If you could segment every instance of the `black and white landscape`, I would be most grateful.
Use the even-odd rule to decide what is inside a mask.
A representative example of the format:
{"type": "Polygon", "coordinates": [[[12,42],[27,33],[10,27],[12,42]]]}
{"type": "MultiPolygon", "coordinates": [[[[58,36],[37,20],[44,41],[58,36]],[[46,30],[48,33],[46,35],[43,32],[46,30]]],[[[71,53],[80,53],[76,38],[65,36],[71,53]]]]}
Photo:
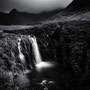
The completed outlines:
{"type": "MultiPolygon", "coordinates": [[[[34,12],[30,12],[29,9],[25,11],[25,7],[23,12],[22,9],[21,11],[23,4],[18,5],[20,3],[25,3],[24,7],[26,5],[26,1],[28,2],[29,0],[15,0],[17,1],[12,0],[13,3],[9,4],[10,0],[7,0],[8,2],[5,2],[5,0],[1,0],[2,5],[0,5],[0,11],[1,9],[0,16],[0,90],[89,90],[90,88],[90,35],[90,1],[88,0],[65,0],[68,2],[65,2],[62,0],[59,2],[63,4],[63,8],[60,3],[60,7],[58,4],[53,5],[55,6],[48,6],[49,4],[47,3],[43,4],[43,1],[41,6],[45,5],[46,6],[40,9],[35,6],[32,10],[34,12]],[[15,4],[15,10],[10,7],[17,2],[18,4],[15,4]],[[6,3],[11,6],[7,7],[6,3]]],[[[37,0],[39,3],[36,4],[40,4],[40,0],[37,0]]],[[[54,2],[54,0],[49,0],[53,2],[54,2]]],[[[45,2],[48,1],[42,0],[45,2]]],[[[56,0],[57,3],[58,1],[59,0],[56,0]]]]}

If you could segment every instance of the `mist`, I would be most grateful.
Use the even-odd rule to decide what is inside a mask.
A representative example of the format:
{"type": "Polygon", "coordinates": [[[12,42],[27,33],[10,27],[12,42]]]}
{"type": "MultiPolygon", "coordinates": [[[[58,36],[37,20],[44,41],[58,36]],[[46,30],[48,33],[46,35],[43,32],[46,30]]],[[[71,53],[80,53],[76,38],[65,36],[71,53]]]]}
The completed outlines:
{"type": "Polygon", "coordinates": [[[7,12],[14,8],[15,8],[20,11],[24,11],[29,12],[38,13],[44,11],[49,11],[54,10],[60,8],[64,8],[68,6],[72,1],[73,0],[1,0],[0,5],[0,11],[6,11],[7,12]]]}

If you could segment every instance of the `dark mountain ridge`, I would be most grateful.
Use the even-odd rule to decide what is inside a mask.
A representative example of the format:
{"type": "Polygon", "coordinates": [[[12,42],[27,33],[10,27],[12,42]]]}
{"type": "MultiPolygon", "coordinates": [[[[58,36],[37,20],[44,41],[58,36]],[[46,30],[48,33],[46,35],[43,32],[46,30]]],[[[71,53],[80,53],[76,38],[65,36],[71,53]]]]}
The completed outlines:
{"type": "Polygon", "coordinates": [[[88,0],[74,0],[61,12],[60,12],[57,14],[49,18],[45,21],[41,22],[44,23],[52,23],[55,22],[53,23],[60,22],[72,21],[76,20],[74,21],[81,20],[86,21],[90,21],[90,1],[88,0]]]}
{"type": "Polygon", "coordinates": [[[85,10],[86,9],[90,10],[90,0],[73,0],[73,2],[64,10],[74,11],[81,10],[85,10]]]}
{"type": "Polygon", "coordinates": [[[6,13],[0,12],[0,24],[3,25],[26,25],[35,24],[39,22],[52,16],[60,12],[62,10],[58,10],[60,9],[54,11],[48,12],[44,12],[37,14],[30,13],[17,11],[18,10],[14,9],[9,12],[11,13],[6,13]]]}

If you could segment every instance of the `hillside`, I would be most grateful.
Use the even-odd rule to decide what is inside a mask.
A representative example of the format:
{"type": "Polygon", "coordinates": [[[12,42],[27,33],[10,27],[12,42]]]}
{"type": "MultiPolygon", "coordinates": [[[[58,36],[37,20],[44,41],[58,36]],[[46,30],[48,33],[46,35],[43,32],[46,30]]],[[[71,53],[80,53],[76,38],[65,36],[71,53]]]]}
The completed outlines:
{"type": "Polygon", "coordinates": [[[79,10],[83,10],[87,9],[90,10],[90,0],[73,0],[73,2],[65,9],[70,11],[74,11],[77,10],[75,11],[79,10]]]}
{"type": "Polygon", "coordinates": [[[0,12],[0,25],[27,25],[39,23],[39,22],[52,16],[56,14],[62,10],[57,10],[49,12],[44,12],[37,14],[30,13],[17,11],[18,10],[14,9],[9,12],[11,13],[6,13],[0,12]]]}
{"type": "MultiPolygon", "coordinates": [[[[29,45],[28,36],[29,35],[34,35],[37,39],[39,48],[41,53],[42,59],[44,61],[52,61],[56,62],[60,64],[60,67],[56,70],[58,70],[59,76],[56,72],[56,74],[53,73],[51,76],[47,76],[47,75],[43,78],[53,80],[56,82],[55,87],[57,88],[53,90],[57,90],[69,90],[67,89],[74,90],[86,90],[90,89],[90,84],[89,86],[90,80],[90,42],[90,22],[88,21],[72,21],[70,22],[66,22],[49,24],[45,24],[38,27],[38,26],[31,29],[19,30],[15,31],[11,31],[5,30],[3,34],[0,35],[2,39],[5,39],[4,42],[3,42],[1,47],[5,48],[3,44],[4,43],[6,42],[8,43],[4,45],[7,47],[9,47],[6,49],[4,49],[5,51],[9,48],[13,48],[14,52],[16,56],[18,55],[17,51],[16,42],[18,37],[22,37],[22,43],[23,49],[27,47],[23,45],[29,45]],[[52,76],[57,76],[54,78],[52,78],[52,76]],[[6,37],[5,34],[5,33],[8,33],[6,37]],[[14,41],[15,45],[13,45],[13,41],[14,41]],[[15,41],[14,39],[15,37],[15,41]]],[[[7,54],[13,50],[11,49],[9,49],[8,52],[4,52],[6,55],[2,56],[4,55],[1,53],[3,61],[6,56],[10,56],[7,54]]],[[[36,80],[37,82],[34,81],[34,90],[38,90],[40,89],[35,89],[37,84],[40,82],[36,80]]],[[[29,49],[25,49],[23,53],[25,56],[27,55],[29,49]],[[25,53],[26,51],[27,53],[25,53]]],[[[19,68],[19,70],[16,70],[16,72],[20,71],[19,67],[14,66],[15,68],[19,68]]],[[[30,58],[32,55],[33,54],[29,54],[30,58]]],[[[21,87],[18,82],[18,84],[19,88],[21,87]]],[[[7,65],[2,64],[2,66],[6,66],[7,65]]],[[[15,58],[16,61],[18,59],[16,58],[15,58]]],[[[15,61],[13,62],[18,63],[17,61],[15,62],[15,61]]],[[[32,57],[30,60],[32,61],[32,57]]],[[[13,59],[9,59],[12,61],[13,59]]],[[[21,66],[24,66],[21,64],[20,62],[21,66]]],[[[33,90],[32,88],[29,90],[33,90]]],[[[5,59],[6,61],[8,60],[6,59],[5,59]]],[[[32,80],[30,79],[29,79],[27,80],[32,80]]],[[[40,79],[38,80],[43,80],[41,79],[40,79]]],[[[19,72],[18,74],[20,75],[19,72]]],[[[49,89],[52,90],[54,89],[49,89]]],[[[22,71],[21,73],[23,73],[22,71]]],[[[19,81],[15,81],[17,82],[19,81]]]]}
{"type": "Polygon", "coordinates": [[[70,5],[61,12],[51,17],[45,21],[41,22],[43,23],[47,23],[50,22],[48,23],[57,22],[61,22],[70,21],[77,20],[75,21],[82,20],[90,21],[90,1],[88,0],[83,1],[85,0],[74,0],[70,5]]]}

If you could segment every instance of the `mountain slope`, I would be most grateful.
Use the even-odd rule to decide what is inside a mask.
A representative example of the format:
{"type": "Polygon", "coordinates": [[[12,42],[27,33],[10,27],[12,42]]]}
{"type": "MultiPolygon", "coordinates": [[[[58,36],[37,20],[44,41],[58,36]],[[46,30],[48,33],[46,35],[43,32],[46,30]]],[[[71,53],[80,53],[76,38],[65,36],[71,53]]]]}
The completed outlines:
{"type": "Polygon", "coordinates": [[[62,10],[57,10],[49,12],[43,12],[39,14],[36,14],[24,12],[20,12],[15,9],[14,9],[9,13],[5,13],[1,12],[0,15],[0,24],[3,25],[12,25],[10,24],[15,25],[24,25],[31,24],[35,24],[39,22],[52,16],[60,12],[62,10]]]}
{"type": "Polygon", "coordinates": [[[65,9],[70,11],[74,11],[77,10],[75,11],[80,10],[90,9],[90,0],[73,0],[73,2],[65,9]]]}
{"type": "Polygon", "coordinates": [[[57,22],[63,22],[68,21],[79,20],[83,20],[90,21],[90,1],[88,0],[83,1],[85,0],[74,0],[68,7],[61,12],[51,17],[47,20],[44,22],[42,23],[46,23],[50,22],[48,23],[57,22]]]}

